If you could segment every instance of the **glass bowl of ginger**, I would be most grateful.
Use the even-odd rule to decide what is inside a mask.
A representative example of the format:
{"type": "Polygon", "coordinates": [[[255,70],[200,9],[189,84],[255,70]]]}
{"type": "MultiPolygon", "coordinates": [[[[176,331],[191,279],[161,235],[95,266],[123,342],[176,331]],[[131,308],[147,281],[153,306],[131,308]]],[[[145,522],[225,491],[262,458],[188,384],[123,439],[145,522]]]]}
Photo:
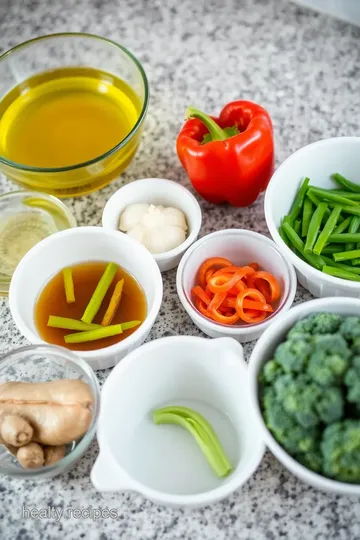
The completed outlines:
{"type": "Polygon", "coordinates": [[[0,56],[0,171],[26,189],[41,191],[61,197],[79,196],[102,188],[124,171],[133,158],[139,145],[149,100],[148,84],[146,75],[139,61],[124,47],[110,40],[95,35],[76,33],[64,33],[44,36],[22,43],[0,56]]]}
{"type": "Polygon", "coordinates": [[[100,395],[99,383],[94,372],[87,362],[66,349],[53,345],[45,344],[21,347],[0,356],[0,407],[1,411],[0,424],[0,474],[34,480],[44,479],[65,473],[73,467],[87,451],[94,437],[99,413],[100,395]]]}

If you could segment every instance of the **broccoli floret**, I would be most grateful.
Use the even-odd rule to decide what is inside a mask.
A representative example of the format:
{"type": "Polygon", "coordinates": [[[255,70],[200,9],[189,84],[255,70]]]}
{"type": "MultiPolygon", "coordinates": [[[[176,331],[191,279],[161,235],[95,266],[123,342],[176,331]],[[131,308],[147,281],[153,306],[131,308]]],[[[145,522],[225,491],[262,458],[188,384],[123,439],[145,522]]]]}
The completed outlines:
{"type": "Polygon", "coordinates": [[[335,423],[327,427],[324,431],[321,444],[321,450],[323,458],[323,470],[326,475],[337,480],[347,482],[360,483],[360,420],[343,420],[345,421],[335,423]]]}
{"type": "Polygon", "coordinates": [[[355,338],[352,343],[352,347],[351,347],[353,354],[358,355],[360,355],[360,336],[359,338],[355,338]]]}
{"type": "Polygon", "coordinates": [[[355,404],[356,410],[360,415],[360,356],[353,356],[352,363],[345,376],[345,384],[347,388],[347,399],[349,403],[355,404]]]}
{"type": "Polygon", "coordinates": [[[316,472],[322,472],[322,456],[319,449],[319,450],[315,451],[315,450],[307,452],[303,454],[299,454],[295,456],[294,456],[301,464],[310,469],[316,472]]]}
{"type": "Polygon", "coordinates": [[[262,381],[266,383],[272,383],[279,375],[283,374],[283,370],[281,366],[276,362],[273,360],[266,362],[263,368],[262,373],[262,381]]]}
{"type": "Polygon", "coordinates": [[[274,389],[277,398],[285,411],[294,418],[299,425],[304,428],[309,428],[317,426],[322,422],[326,424],[340,420],[343,416],[344,410],[344,401],[342,393],[340,389],[336,387],[332,387],[322,388],[310,379],[307,375],[301,374],[297,376],[288,374],[278,377],[274,384],[274,389]]]}
{"type": "Polygon", "coordinates": [[[316,409],[321,419],[324,424],[330,424],[338,421],[342,419],[344,414],[344,406],[345,406],[343,394],[341,389],[337,387],[330,387],[322,389],[322,391],[319,400],[316,405],[316,409]]]}
{"type": "Polygon", "coordinates": [[[351,352],[345,340],[341,334],[329,334],[314,336],[313,341],[313,351],[310,357],[307,370],[312,379],[320,385],[327,386],[341,383],[345,372],[348,366],[348,362],[351,352]]]}
{"type": "Polygon", "coordinates": [[[358,338],[360,338],[360,318],[355,316],[345,317],[343,321],[340,326],[339,330],[346,340],[352,343],[358,338]]]}
{"type": "Polygon", "coordinates": [[[287,335],[292,338],[307,335],[326,334],[330,334],[335,333],[338,329],[340,325],[342,319],[339,315],[332,313],[322,312],[313,314],[297,322],[287,335]]]}
{"type": "Polygon", "coordinates": [[[278,378],[273,386],[278,400],[286,412],[292,416],[303,428],[308,428],[313,427],[319,424],[320,419],[316,409],[316,405],[321,394],[320,389],[317,385],[313,384],[309,378],[305,375],[298,375],[297,377],[287,374],[278,378]]]}
{"type": "Polygon", "coordinates": [[[303,371],[307,364],[312,350],[310,342],[304,340],[290,339],[278,346],[275,352],[274,359],[283,369],[287,373],[295,372],[299,373],[303,371]]]}
{"type": "Polygon", "coordinates": [[[277,397],[273,388],[268,387],[265,389],[263,405],[265,422],[268,428],[273,434],[278,442],[283,446],[292,454],[302,453],[314,450],[318,447],[318,432],[316,428],[312,428],[306,429],[301,427],[283,408],[277,397]]]}

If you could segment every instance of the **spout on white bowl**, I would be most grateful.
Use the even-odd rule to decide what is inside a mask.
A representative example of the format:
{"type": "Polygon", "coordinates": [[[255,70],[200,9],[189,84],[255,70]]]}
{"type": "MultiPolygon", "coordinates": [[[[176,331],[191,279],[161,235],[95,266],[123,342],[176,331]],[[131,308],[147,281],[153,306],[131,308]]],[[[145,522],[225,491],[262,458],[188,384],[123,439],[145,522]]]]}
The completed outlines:
{"type": "Polygon", "coordinates": [[[223,350],[233,353],[233,354],[244,362],[245,362],[243,348],[240,342],[233,338],[223,337],[225,338],[218,338],[212,341],[223,350]]]}
{"type": "Polygon", "coordinates": [[[132,479],[116,464],[109,454],[101,450],[91,471],[91,481],[97,491],[103,492],[120,491],[120,492],[135,491],[132,479]]]}

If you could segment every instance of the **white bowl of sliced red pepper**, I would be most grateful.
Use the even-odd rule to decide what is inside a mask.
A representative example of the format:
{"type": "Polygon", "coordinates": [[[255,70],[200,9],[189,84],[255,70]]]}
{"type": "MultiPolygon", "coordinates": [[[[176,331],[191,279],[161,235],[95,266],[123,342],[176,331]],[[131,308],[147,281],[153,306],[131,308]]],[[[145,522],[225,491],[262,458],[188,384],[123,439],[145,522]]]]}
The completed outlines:
{"type": "Polygon", "coordinates": [[[299,282],[315,296],[319,297],[336,296],[347,296],[360,297],[360,182],[360,157],[360,137],[339,137],[316,142],[300,149],[289,157],[275,172],[269,184],[265,198],[265,215],[267,224],[272,237],[287,258],[295,266],[299,282]]]}
{"type": "Polygon", "coordinates": [[[179,265],[177,275],[177,290],[181,303],[194,323],[206,334],[211,337],[232,337],[241,342],[247,342],[258,338],[279,313],[289,309],[293,301],[296,290],[296,276],[292,265],[285,260],[275,243],[259,233],[241,229],[220,230],[200,239],[185,253],[179,265]]]}

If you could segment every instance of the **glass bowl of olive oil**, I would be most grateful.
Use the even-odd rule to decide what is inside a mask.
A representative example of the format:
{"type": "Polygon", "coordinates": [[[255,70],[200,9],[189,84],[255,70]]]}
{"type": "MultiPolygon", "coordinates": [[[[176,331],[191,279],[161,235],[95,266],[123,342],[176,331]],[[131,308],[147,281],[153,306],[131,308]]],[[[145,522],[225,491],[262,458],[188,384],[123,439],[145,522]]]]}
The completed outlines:
{"type": "Polygon", "coordinates": [[[134,156],[139,145],[149,98],[148,85],[146,75],[140,63],[128,50],[114,42],[101,37],[87,34],[66,33],[45,36],[28,41],[15,47],[0,57],[0,171],[26,189],[42,191],[61,197],[76,196],[94,191],[106,185],[125,170],[134,156]]]}

